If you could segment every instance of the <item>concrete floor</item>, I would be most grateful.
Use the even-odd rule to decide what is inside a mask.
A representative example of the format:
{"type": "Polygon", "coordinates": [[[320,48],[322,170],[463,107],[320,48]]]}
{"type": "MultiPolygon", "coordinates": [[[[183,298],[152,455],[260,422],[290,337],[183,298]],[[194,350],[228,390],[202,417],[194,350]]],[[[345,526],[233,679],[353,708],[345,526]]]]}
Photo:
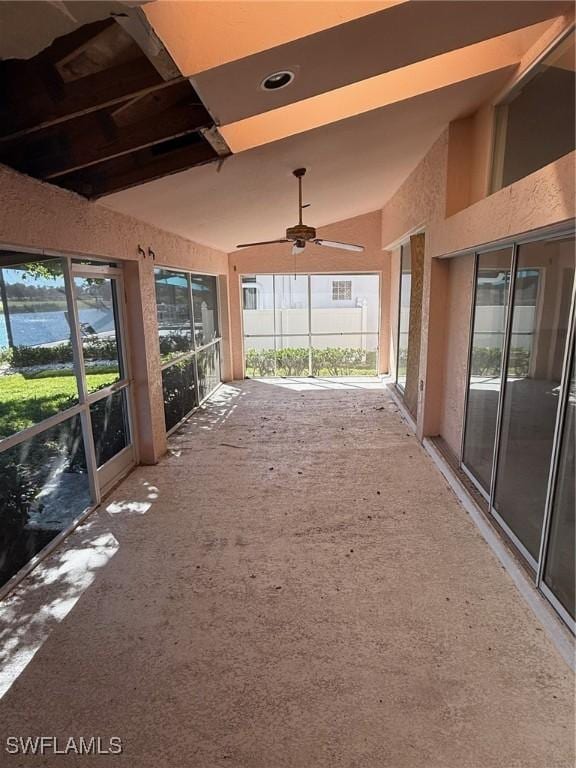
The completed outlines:
{"type": "Polygon", "coordinates": [[[377,386],[250,382],[225,387],[172,438],[170,455],[156,467],[140,468],[118,487],[111,498],[42,565],[4,607],[3,697],[0,701],[1,738],[32,735],[121,737],[124,751],[116,757],[2,757],[5,766],[125,765],[131,768],[383,768],[572,768],[574,761],[574,678],[481,536],[401,418],[388,392],[377,386]]]}

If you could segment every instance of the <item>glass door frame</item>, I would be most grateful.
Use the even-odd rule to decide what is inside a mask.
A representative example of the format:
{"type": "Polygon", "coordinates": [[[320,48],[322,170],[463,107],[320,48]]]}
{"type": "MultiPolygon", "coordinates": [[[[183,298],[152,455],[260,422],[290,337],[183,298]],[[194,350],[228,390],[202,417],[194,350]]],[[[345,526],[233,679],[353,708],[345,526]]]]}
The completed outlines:
{"type": "Polygon", "coordinates": [[[193,360],[194,376],[194,381],[197,403],[186,415],[166,431],[166,435],[169,436],[185,423],[195,411],[203,405],[222,385],[222,341],[221,292],[220,275],[214,273],[204,272],[197,270],[193,271],[173,266],[156,264],[155,269],[165,272],[171,272],[179,275],[186,274],[187,278],[187,294],[191,326],[191,335],[192,349],[174,357],[160,365],[161,376],[163,371],[178,363],[184,362],[189,359],[193,360]],[[195,275],[215,278],[217,307],[216,312],[218,323],[218,336],[206,344],[196,345],[196,328],[195,324],[192,279],[195,275]],[[198,354],[207,349],[218,344],[219,360],[219,375],[220,383],[200,400],[199,393],[198,354]]]}
{"type": "Polygon", "coordinates": [[[240,307],[241,321],[243,378],[246,378],[246,355],[245,340],[251,338],[268,338],[273,339],[274,347],[274,377],[276,377],[276,365],[277,339],[285,335],[291,338],[301,337],[308,340],[308,372],[307,377],[313,378],[313,349],[312,338],[318,336],[357,336],[359,333],[345,333],[313,332],[312,327],[312,277],[341,276],[373,276],[378,278],[378,331],[361,333],[360,335],[377,336],[376,357],[376,376],[380,376],[380,349],[382,322],[382,273],[377,271],[344,271],[334,270],[327,272],[264,272],[242,273],[239,277],[240,307]],[[276,280],[277,276],[302,277],[307,279],[307,303],[308,331],[303,333],[276,334],[276,280]],[[273,333],[263,334],[246,334],[244,328],[244,305],[243,282],[245,277],[251,277],[255,275],[264,275],[272,277],[273,316],[273,333]]]}
{"type": "Polygon", "coordinates": [[[570,389],[570,373],[575,353],[576,333],[576,273],[573,284],[569,324],[563,361],[561,386],[555,426],[551,462],[551,467],[549,475],[536,576],[537,587],[542,591],[572,631],[576,634],[576,622],[545,583],[544,576],[549,547],[552,513],[558,488],[560,452],[565,431],[570,389]]]}
{"type": "Polygon", "coordinates": [[[67,284],[72,292],[72,305],[74,309],[74,319],[71,325],[71,339],[77,366],[77,379],[80,405],[88,406],[81,411],[82,424],[88,436],[84,435],[91,488],[93,495],[99,503],[103,495],[136,464],[137,455],[136,434],[134,419],[133,390],[130,370],[129,337],[127,329],[123,267],[113,267],[105,264],[101,266],[94,264],[87,265],[70,260],[67,270],[68,276],[67,284]],[[122,376],[119,380],[94,392],[89,392],[87,386],[79,313],[75,289],[75,278],[97,278],[108,279],[114,282],[115,303],[117,312],[115,319],[119,326],[115,328],[119,355],[118,362],[122,376]],[[125,392],[126,416],[129,442],[125,447],[101,466],[97,466],[90,406],[119,392],[125,392]]]}
{"type": "Polygon", "coordinates": [[[559,455],[568,398],[570,365],[574,354],[576,302],[576,272],[573,279],[568,331],[564,351],[559,394],[555,425],[538,559],[534,558],[494,508],[494,502],[502,428],[502,417],[505,399],[513,313],[514,309],[514,293],[518,264],[518,246],[539,241],[561,239],[576,235],[575,225],[564,222],[516,237],[508,238],[488,244],[480,248],[453,254],[451,256],[474,255],[472,299],[470,309],[468,355],[466,374],[466,382],[459,461],[459,466],[487,502],[487,511],[521,554],[533,572],[535,585],[546,597],[572,632],[576,634],[576,627],[574,621],[545,584],[543,579],[550,533],[550,524],[558,477],[559,455]],[[505,335],[500,364],[501,386],[499,396],[491,472],[490,491],[486,491],[468,468],[463,464],[472,360],[474,323],[479,255],[511,247],[511,263],[506,312],[505,335]]]}
{"type": "Polygon", "coordinates": [[[97,255],[92,255],[29,247],[4,242],[0,242],[0,255],[5,252],[34,257],[53,258],[61,261],[66,303],[69,310],[70,343],[72,350],[72,358],[78,393],[78,402],[0,440],[0,452],[5,452],[77,416],[80,422],[90,496],[89,503],[72,518],[67,523],[46,545],[39,550],[0,587],[0,600],[4,597],[75,529],[101,503],[103,495],[126,474],[138,459],[137,434],[134,428],[133,379],[130,372],[129,336],[126,323],[125,297],[122,266],[110,266],[111,263],[122,265],[121,261],[97,255]],[[117,302],[120,324],[120,345],[125,375],[124,379],[89,395],[87,389],[78,312],[74,288],[74,276],[112,276],[118,281],[117,302]],[[117,456],[124,455],[122,462],[115,462],[116,455],[98,469],[91,425],[90,405],[121,389],[125,389],[128,426],[130,430],[131,455],[124,448],[117,456]],[[81,264],[82,259],[91,264],[81,264]]]}
{"type": "MultiPolygon", "coordinates": [[[[406,247],[410,247],[411,243],[410,239],[407,239],[398,246],[400,251],[399,258],[398,304],[398,309],[396,326],[397,334],[395,348],[395,361],[394,384],[403,396],[405,389],[405,385],[399,382],[400,352],[401,314],[402,310],[402,285],[403,269],[402,265],[403,257],[403,252],[406,247]]],[[[412,277],[412,261],[410,264],[410,280],[412,277]]],[[[407,311],[410,316],[410,304],[407,311]]],[[[409,324],[408,322],[408,336],[409,334],[409,324]]]]}

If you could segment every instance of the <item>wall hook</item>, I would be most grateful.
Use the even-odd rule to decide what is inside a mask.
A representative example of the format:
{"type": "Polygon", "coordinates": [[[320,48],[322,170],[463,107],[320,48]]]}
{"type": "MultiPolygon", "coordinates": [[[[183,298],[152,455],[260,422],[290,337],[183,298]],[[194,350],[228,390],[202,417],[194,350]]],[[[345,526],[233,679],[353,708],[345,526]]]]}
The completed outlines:
{"type": "Polygon", "coordinates": [[[152,247],[148,247],[148,254],[154,261],[156,260],[156,256],[154,251],[150,248],[152,247]]]}

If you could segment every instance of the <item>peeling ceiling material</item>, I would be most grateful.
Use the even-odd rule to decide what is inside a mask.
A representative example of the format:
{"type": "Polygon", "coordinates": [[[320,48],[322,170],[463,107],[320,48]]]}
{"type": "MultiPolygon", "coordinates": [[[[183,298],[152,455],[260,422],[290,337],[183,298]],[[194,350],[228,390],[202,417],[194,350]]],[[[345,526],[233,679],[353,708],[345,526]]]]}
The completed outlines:
{"type": "Polygon", "coordinates": [[[0,62],[1,103],[0,110],[0,161],[20,171],[93,198],[214,160],[227,152],[225,143],[214,150],[213,122],[188,79],[181,76],[173,77],[174,65],[151,32],[146,40],[152,44],[143,50],[139,43],[147,32],[138,21],[142,19],[133,10],[121,18],[109,17],[85,24],[57,38],[46,48],[30,59],[11,59],[0,62]]]}
{"type": "Polygon", "coordinates": [[[141,6],[151,0],[92,0],[88,2],[33,0],[3,0],[0,4],[0,60],[12,59],[29,59],[47,48],[55,39],[89,23],[127,13],[130,8],[141,6]]]}

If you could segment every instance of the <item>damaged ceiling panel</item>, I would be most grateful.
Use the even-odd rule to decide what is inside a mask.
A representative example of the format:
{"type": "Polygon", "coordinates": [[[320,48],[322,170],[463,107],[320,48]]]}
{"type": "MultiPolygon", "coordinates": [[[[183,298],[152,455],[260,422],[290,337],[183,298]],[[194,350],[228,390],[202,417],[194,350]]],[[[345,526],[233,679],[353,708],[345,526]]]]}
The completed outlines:
{"type": "Polygon", "coordinates": [[[4,0],[0,4],[0,60],[5,60],[10,58],[23,59],[31,58],[49,46],[55,39],[89,23],[114,16],[129,15],[132,10],[146,4],[149,0],[92,0],[88,2],[67,2],[63,0],[26,0],[4,0]]]}
{"type": "Polygon", "coordinates": [[[12,56],[0,62],[0,162],[32,176],[94,198],[217,159],[228,152],[222,139],[214,140],[215,124],[188,79],[181,75],[139,11],[125,4],[122,15],[117,15],[120,3],[73,3],[76,14],[79,6],[106,6],[106,16],[81,25],[53,39],[48,46],[29,58],[12,56]]]}

